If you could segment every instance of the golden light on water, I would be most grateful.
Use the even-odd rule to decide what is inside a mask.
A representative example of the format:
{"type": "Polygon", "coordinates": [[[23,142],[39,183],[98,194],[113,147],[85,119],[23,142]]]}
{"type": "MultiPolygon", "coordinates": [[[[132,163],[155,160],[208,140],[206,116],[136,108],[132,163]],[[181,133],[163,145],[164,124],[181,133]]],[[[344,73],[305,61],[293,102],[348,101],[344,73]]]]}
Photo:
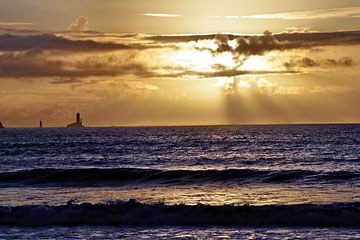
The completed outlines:
{"type": "Polygon", "coordinates": [[[136,189],[124,187],[107,188],[87,188],[49,189],[33,188],[5,189],[0,193],[1,201],[6,203],[10,206],[16,206],[26,201],[28,205],[35,204],[42,204],[45,202],[51,202],[56,205],[61,205],[72,199],[78,204],[86,202],[89,203],[103,203],[113,200],[120,200],[127,201],[130,199],[136,199],[143,203],[157,203],[161,201],[168,205],[181,204],[191,205],[202,204],[221,206],[225,204],[232,205],[264,205],[283,204],[287,205],[298,204],[325,204],[335,202],[360,201],[359,193],[360,189],[337,186],[330,189],[325,186],[319,186],[311,188],[305,187],[286,185],[268,185],[261,184],[259,185],[229,186],[207,185],[193,187],[184,185],[176,186],[172,186],[140,187],[136,189]],[[353,198],[356,193],[358,197],[353,198]]]}

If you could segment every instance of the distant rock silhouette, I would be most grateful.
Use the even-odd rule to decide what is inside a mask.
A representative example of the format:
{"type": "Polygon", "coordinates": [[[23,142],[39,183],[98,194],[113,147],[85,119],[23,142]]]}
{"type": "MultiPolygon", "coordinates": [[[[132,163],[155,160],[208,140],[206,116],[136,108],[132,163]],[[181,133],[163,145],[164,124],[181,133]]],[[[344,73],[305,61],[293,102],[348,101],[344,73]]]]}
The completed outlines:
{"type": "Polygon", "coordinates": [[[5,128],[0,121],[0,129],[3,128],[5,128]]]}
{"type": "Polygon", "coordinates": [[[79,111],[76,115],[76,121],[77,122],[73,123],[67,125],[67,128],[80,128],[84,127],[82,124],[82,118],[80,118],[80,114],[79,111]]]}

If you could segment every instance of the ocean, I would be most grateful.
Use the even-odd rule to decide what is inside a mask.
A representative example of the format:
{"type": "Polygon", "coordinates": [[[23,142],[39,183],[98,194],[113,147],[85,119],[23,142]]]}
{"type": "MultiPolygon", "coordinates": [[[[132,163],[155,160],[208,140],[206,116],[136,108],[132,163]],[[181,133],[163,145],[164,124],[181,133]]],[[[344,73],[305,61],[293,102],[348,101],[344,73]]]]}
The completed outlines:
{"type": "Polygon", "coordinates": [[[119,239],[325,239],[355,239],[360,237],[360,124],[325,125],[264,125],[242,126],[130,127],[89,128],[70,129],[64,128],[14,128],[0,130],[0,239],[119,239]]]}

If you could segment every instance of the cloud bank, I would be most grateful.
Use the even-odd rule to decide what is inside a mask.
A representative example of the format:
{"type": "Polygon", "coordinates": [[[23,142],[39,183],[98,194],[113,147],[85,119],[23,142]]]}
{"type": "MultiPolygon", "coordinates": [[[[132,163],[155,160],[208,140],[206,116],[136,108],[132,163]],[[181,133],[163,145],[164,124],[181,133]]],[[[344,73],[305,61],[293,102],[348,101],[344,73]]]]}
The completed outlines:
{"type": "MultiPolygon", "coordinates": [[[[250,58],[257,57],[265,57],[269,52],[287,53],[295,50],[305,51],[330,46],[347,46],[360,44],[360,32],[304,33],[289,33],[273,34],[269,31],[265,31],[262,35],[211,34],[199,35],[146,36],[142,35],[110,35],[87,32],[86,34],[75,34],[69,33],[25,35],[14,35],[8,34],[0,35],[0,78],[41,78],[50,77],[61,78],[51,82],[60,83],[66,83],[81,82],[79,78],[98,77],[112,77],[130,75],[140,78],[212,78],[251,75],[297,74],[306,68],[329,69],[333,67],[351,67],[355,65],[352,58],[346,57],[337,60],[329,58],[325,59],[300,58],[292,57],[283,60],[280,68],[255,68],[243,67],[250,58]],[[186,52],[190,52],[185,55],[185,61],[179,57],[186,52]],[[222,59],[227,58],[228,63],[224,64],[222,59]],[[203,52],[209,54],[202,56],[203,52]],[[200,59],[196,60],[197,55],[200,59]]],[[[73,25],[73,30],[84,30],[87,25],[87,20],[80,18],[73,25]]]]}
{"type": "MultiPolygon", "coordinates": [[[[133,62],[129,63],[121,61],[121,59],[112,57],[97,59],[91,58],[73,62],[60,59],[55,60],[53,59],[41,49],[37,48],[38,49],[31,49],[25,52],[17,53],[18,52],[5,53],[0,55],[0,77],[15,78],[33,78],[56,77],[67,77],[63,83],[67,83],[68,78],[78,78],[112,76],[112,77],[132,74],[141,77],[145,77],[151,74],[145,65],[133,62]]],[[[58,79],[55,83],[59,83],[58,79]]]]}
{"type": "Polygon", "coordinates": [[[2,103],[2,119],[15,122],[14,126],[22,126],[38,122],[39,116],[49,117],[46,122],[50,121],[48,111],[52,112],[54,126],[59,126],[58,119],[65,119],[80,109],[82,113],[93,114],[87,119],[96,119],[92,124],[110,125],[131,124],[150,125],[156,123],[160,124],[249,123],[278,123],[290,116],[290,120],[319,121],[327,116],[342,116],[350,111],[344,113],[344,109],[359,99],[347,81],[356,81],[359,75],[356,66],[359,61],[355,51],[360,43],[360,31],[320,33],[299,30],[294,33],[285,33],[273,34],[269,31],[256,35],[225,34],[159,35],[105,33],[86,31],[88,23],[79,19],[74,25],[72,31],[54,33],[12,32],[0,36],[0,81],[5,83],[0,90],[0,106],[2,103]],[[350,75],[345,79],[334,74],[350,75]],[[324,106],[329,106],[328,110],[322,110],[324,106]],[[337,100],[343,104],[331,102],[337,100]],[[338,114],[333,112],[339,108],[338,114]],[[348,100],[342,100],[350,95],[348,100]],[[304,117],[307,113],[311,117],[304,117]]]}
{"type": "Polygon", "coordinates": [[[273,34],[266,30],[263,35],[259,35],[255,36],[251,35],[220,34],[190,35],[162,35],[145,37],[144,40],[151,40],[155,42],[174,43],[208,40],[216,39],[220,35],[224,36],[230,40],[237,40],[240,42],[247,41],[250,48],[254,45],[268,45],[271,40],[273,50],[284,50],[298,48],[307,48],[336,45],[353,45],[360,44],[360,31],[325,32],[313,32],[309,33],[305,32],[295,33],[287,33],[273,34]]]}
{"type": "Polygon", "coordinates": [[[26,36],[5,34],[0,36],[0,51],[25,51],[29,49],[36,48],[40,48],[48,50],[74,51],[79,52],[109,51],[124,50],[140,50],[159,47],[159,46],[140,44],[126,44],[111,42],[100,42],[92,40],[74,40],[66,38],[62,36],[57,36],[53,34],[25,35],[26,36]]]}
{"type": "Polygon", "coordinates": [[[303,58],[294,58],[289,61],[290,62],[285,62],[284,65],[287,69],[313,68],[318,67],[324,68],[345,67],[351,67],[355,64],[354,63],[353,59],[349,57],[344,57],[340,59],[336,60],[337,59],[314,59],[307,57],[303,58]]]}

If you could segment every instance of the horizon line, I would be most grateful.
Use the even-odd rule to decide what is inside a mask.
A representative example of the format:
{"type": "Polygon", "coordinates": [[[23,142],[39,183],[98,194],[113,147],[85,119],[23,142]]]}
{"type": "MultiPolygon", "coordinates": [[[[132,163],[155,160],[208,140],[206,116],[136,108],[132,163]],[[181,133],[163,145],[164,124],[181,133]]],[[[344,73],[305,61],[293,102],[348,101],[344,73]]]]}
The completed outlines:
{"type": "MultiPolygon", "coordinates": [[[[218,127],[225,126],[276,126],[297,125],[360,125],[360,122],[339,122],[329,123],[321,122],[319,123],[240,123],[218,124],[190,124],[170,125],[172,124],[166,125],[120,125],[98,126],[85,126],[82,128],[126,128],[157,127],[213,127],[220,126],[218,127]]],[[[22,129],[26,128],[30,129],[35,128],[33,129],[56,128],[68,128],[65,126],[56,126],[44,127],[44,126],[41,128],[37,126],[38,127],[8,127],[4,126],[5,128],[3,129],[22,129]]]]}

